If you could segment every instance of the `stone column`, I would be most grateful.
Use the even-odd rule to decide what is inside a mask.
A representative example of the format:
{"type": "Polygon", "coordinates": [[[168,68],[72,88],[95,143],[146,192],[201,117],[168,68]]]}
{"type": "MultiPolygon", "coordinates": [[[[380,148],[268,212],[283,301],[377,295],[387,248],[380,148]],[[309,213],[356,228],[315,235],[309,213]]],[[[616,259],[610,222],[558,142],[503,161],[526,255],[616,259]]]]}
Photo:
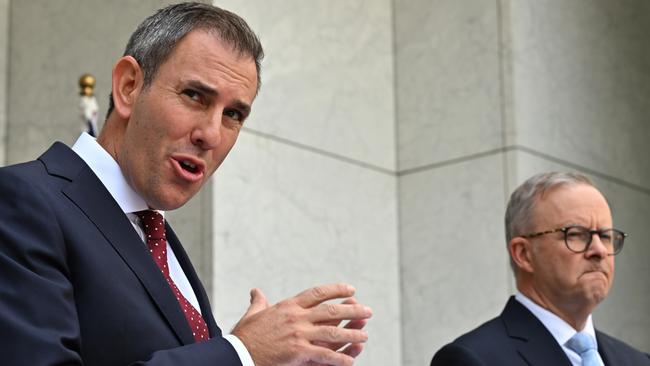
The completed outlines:
{"type": "Polygon", "coordinates": [[[397,126],[398,137],[400,258],[402,302],[403,365],[427,365],[436,350],[462,333],[495,316],[503,306],[511,288],[502,221],[507,173],[504,162],[506,148],[504,137],[503,81],[501,39],[502,15],[497,3],[480,0],[464,1],[396,0],[395,7],[397,126]]]}
{"type": "Polygon", "coordinates": [[[507,157],[510,174],[510,188],[534,173],[545,170],[578,170],[590,175],[608,198],[613,214],[615,226],[630,234],[622,253],[616,257],[616,280],[608,298],[600,305],[594,316],[595,326],[645,351],[650,350],[650,284],[645,279],[650,277],[650,249],[646,233],[650,217],[650,122],[650,51],[647,46],[647,36],[650,32],[650,3],[642,0],[622,2],[601,1],[547,1],[530,2],[510,1],[512,52],[511,64],[513,105],[512,112],[512,127],[507,133],[513,148],[507,157]]]}
{"type": "Polygon", "coordinates": [[[248,306],[250,288],[260,287],[273,303],[319,283],[349,282],[358,288],[357,298],[374,309],[374,316],[367,328],[372,338],[355,365],[401,365],[396,200],[392,26],[392,6],[389,0],[373,1],[323,0],[247,1],[216,1],[221,6],[243,16],[259,35],[266,51],[262,74],[262,87],[251,116],[235,147],[214,178],[214,305],[217,317],[228,330],[248,306]]]}
{"type": "Polygon", "coordinates": [[[595,326],[646,351],[650,348],[649,321],[650,287],[647,283],[650,253],[644,234],[650,212],[650,171],[647,117],[650,111],[650,53],[645,45],[650,23],[650,8],[646,1],[632,1],[622,4],[605,1],[426,1],[396,1],[395,5],[400,229],[403,325],[403,365],[426,365],[437,348],[499,314],[508,295],[515,291],[505,248],[503,216],[508,195],[517,185],[535,173],[551,170],[580,171],[591,176],[609,198],[614,214],[615,225],[631,234],[623,253],[617,259],[617,280],[609,297],[595,313],[595,326]]]}

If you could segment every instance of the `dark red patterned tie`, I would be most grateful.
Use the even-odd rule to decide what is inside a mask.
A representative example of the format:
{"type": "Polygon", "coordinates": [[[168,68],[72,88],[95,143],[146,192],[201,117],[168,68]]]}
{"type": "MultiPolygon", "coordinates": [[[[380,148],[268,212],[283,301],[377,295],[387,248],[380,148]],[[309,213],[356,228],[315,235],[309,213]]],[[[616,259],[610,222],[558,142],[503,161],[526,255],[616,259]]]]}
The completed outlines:
{"type": "Polygon", "coordinates": [[[158,212],[150,210],[136,212],[136,215],[140,217],[143,225],[148,247],[151,255],[167,281],[182,309],[191,329],[196,342],[204,341],[209,339],[209,335],[206,323],[200,314],[182,294],[169,275],[169,269],[167,263],[166,238],[164,220],[163,216],[158,212]]]}

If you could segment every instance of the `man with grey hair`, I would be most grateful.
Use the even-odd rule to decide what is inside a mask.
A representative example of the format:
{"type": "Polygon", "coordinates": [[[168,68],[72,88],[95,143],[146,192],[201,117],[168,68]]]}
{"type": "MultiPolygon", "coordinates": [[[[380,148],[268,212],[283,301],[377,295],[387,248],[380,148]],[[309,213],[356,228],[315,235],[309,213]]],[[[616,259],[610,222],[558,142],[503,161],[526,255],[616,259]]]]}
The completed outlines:
{"type": "Polygon", "coordinates": [[[588,177],[577,173],[552,173],[535,174],[512,193],[506,211],[505,220],[507,243],[518,292],[510,298],[500,316],[458,338],[438,351],[431,362],[431,366],[454,365],[499,366],[519,365],[588,366],[617,365],[650,365],[649,356],[595,329],[592,320],[592,312],[607,295],[614,279],[614,256],[621,252],[626,234],[613,228],[611,211],[605,198],[588,177]]]}
{"type": "Polygon", "coordinates": [[[113,67],[111,104],[104,127],[96,140],[84,133],[71,148],[57,142],[37,160],[0,169],[0,326],[1,362],[3,366],[26,365],[246,365],[265,366],[288,365],[352,365],[368,336],[362,329],[372,310],[354,301],[354,288],[346,284],[320,285],[270,307],[260,289],[252,289],[250,307],[229,335],[223,336],[213,317],[207,295],[176,235],[164,218],[164,212],[184,205],[206,182],[232,149],[259,89],[262,48],[256,36],[238,15],[206,4],[186,3],[166,7],[145,20],[133,34],[123,55],[113,67]],[[342,298],[340,305],[325,302],[342,298]]]}

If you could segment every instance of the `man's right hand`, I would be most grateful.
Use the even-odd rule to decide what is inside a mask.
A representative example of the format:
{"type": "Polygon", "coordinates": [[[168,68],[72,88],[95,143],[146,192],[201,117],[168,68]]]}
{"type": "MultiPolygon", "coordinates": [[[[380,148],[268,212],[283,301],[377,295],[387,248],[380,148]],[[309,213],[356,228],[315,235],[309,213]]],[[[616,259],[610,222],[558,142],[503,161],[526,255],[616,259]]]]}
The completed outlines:
{"type": "Polygon", "coordinates": [[[346,284],[334,284],[310,288],[293,297],[270,306],[260,289],[251,290],[251,304],[248,310],[232,331],[244,344],[251,355],[256,366],[305,365],[318,365],[351,366],[355,358],[361,351],[368,336],[362,329],[372,314],[371,308],[357,303],[353,296],[356,289],[346,284]],[[341,304],[324,303],[334,299],[345,299],[341,304]],[[345,320],[350,321],[343,327],[337,326],[345,320]]]}

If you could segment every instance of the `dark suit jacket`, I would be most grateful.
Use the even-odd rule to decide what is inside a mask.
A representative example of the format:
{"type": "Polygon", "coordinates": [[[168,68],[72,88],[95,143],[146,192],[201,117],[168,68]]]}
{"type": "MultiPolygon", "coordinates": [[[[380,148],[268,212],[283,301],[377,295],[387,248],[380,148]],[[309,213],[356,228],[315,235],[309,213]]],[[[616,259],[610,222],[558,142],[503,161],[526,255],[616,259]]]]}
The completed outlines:
{"type": "MultiPolygon", "coordinates": [[[[542,366],[571,366],[571,362],[551,334],[539,320],[525,307],[511,296],[500,316],[491,320],[440,349],[435,355],[430,366],[455,365],[484,366],[515,366],[519,365],[542,366]]],[[[599,352],[606,366],[637,366],[650,365],[650,358],[646,354],[634,349],[628,345],[601,332],[596,331],[599,352]]]]}
{"type": "Polygon", "coordinates": [[[83,365],[241,365],[234,349],[223,337],[214,320],[205,291],[179,241],[169,226],[167,237],[197,296],[211,336],[209,341],[195,344],[191,331],[176,299],[130,222],[93,172],[71,149],[57,142],[36,161],[0,169],[0,351],[0,364],[7,366],[20,365],[83,365]]]}

